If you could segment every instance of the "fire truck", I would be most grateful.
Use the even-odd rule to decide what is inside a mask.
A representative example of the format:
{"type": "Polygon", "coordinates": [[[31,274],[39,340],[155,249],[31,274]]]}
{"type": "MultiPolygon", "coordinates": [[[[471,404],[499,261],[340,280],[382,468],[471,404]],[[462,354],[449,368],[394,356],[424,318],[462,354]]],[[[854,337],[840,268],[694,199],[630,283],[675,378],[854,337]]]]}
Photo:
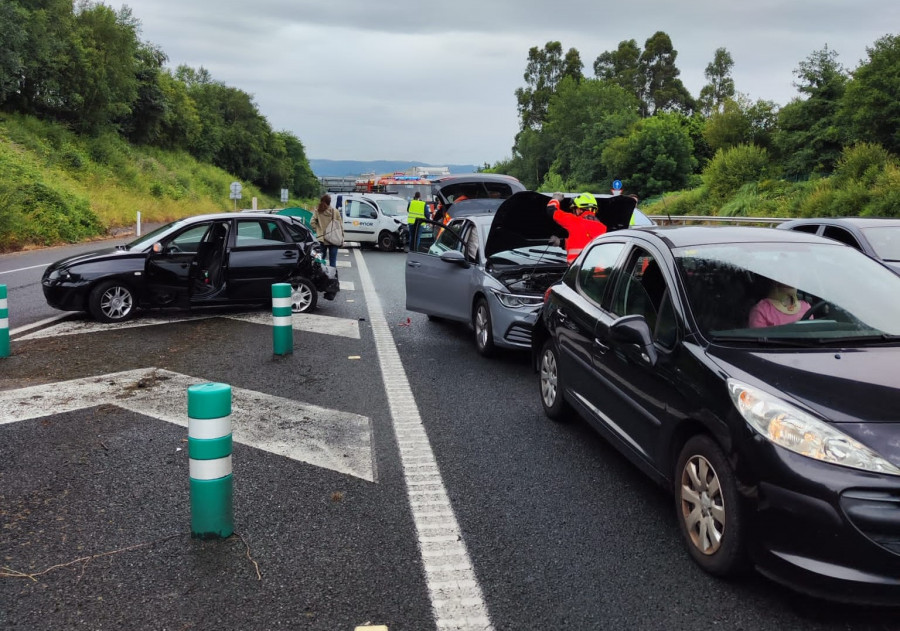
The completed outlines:
{"type": "Polygon", "coordinates": [[[399,196],[410,201],[416,192],[420,193],[421,198],[426,201],[431,199],[431,181],[426,177],[418,175],[408,175],[401,173],[395,173],[376,176],[372,174],[356,179],[355,192],[362,193],[381,193],[399,196]]]}

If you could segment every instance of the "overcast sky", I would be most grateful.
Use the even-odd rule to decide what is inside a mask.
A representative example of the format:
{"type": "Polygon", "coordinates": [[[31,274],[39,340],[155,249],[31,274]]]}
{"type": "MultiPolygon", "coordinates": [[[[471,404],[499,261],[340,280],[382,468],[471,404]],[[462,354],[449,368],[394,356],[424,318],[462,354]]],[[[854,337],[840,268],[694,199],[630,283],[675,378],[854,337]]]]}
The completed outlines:
{"type": "MultiPolygon", "coordinates": [[[[205,67],[216,80],[249,93],[274,130],[291,130],[303,143],[310,159],[423,161],[434,165],[495,163],[510,156],[518,121],[514,90],[525,85],[523,77],[529,48],[555,41],[579,51],[586,76],[593,77],[593,62],[601,52],[616,50],[620,41],[634,39],[640,47],[658,30],[671,36],[683,82],[695,98],[706,81],[704,71],[718,47],[726,47],[735,62],[732,73],[738,93],[784,105],[797,95],[793,70],[813,52],[828,46],[847,69],[856,68],[877,39],[900,30],[900,2],[892,0],[637,0],[618,3],[582,0],[460,0],[445,2],[397,2],[381,0],[129,0],[126,4],[142,25],[141,39],[158,46],[169,56],[168,66],[205,67]]],[[[116,9],[123,5],[104,0],[116,9]]]]}

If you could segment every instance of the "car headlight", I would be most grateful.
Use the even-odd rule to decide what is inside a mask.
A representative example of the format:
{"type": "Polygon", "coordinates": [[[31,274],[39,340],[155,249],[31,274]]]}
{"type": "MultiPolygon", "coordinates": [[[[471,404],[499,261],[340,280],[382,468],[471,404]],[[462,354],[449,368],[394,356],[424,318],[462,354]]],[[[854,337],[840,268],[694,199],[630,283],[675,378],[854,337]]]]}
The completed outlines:
{"type": "Polygon", "coordinates": [[[751,427],[771,442],[804,456],[825,462],[878,473],[900,475],[900,469],[869,448],[824,422],[788,403],[768,393],[733,379],[728,379],[728,389],[732,402],[751,427]]]}
{"type": "Polygon", "coordinates": [[[62,269],[58,269],[51,271],[48,277],[48,281],[63,281],[61,282],[72,281],[76,279],[76,277],[69,270],[64,268],[62,269]]]}
{"type": "Polygon", "coordinates": [[[511,294],[495,290],[491,290],[494,296],[496,296],[502,305],[508,308],[524,308],[538,306],[542,304],[543,300],[543,296],[535,296],[511,294]]]}

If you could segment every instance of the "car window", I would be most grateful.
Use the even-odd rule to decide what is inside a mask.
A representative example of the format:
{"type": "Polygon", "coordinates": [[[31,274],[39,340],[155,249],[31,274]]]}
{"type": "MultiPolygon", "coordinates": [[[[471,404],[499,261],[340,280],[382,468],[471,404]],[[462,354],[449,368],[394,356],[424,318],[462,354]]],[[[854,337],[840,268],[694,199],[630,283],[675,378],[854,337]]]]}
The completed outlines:
{"type": "Polygon", "coordinates": [[[361,218],[370,219],[377,215],[376,209],[368,203],[360,200],[348,200],[345,205],[347,208],[346,215],[351,218],[361,218]]]}
{"type": "Polygon", "coordinates": [[[621,242],[599,244],[591,248],[585,256],[578,274],[578,289],[588,298],[598,304],[602,304],[603,296],[609,283],[612,268],[626,245],[621,242]]]}
{"type": "Polygon", "coordinates": [[[244,247],[282,245],[287,242],[291,242],[284,234],[279,227],[278,222],[273,220],[255,219],[253,220],[238,220],[236,247],[244,247]]]}
{"type": "Polygon", "coordinates": [[[862,251],[861,246],[855,237],[850,232],[843,228],[835,226],[825,226],[822,236],[833,239],[862,251]]]}
{"type": "Polygon", "coordinates": [[[311,239],[311,234],[305,226],[289,221],[284,224],[293,240],[298,243],[305,243],[311,239]]]}
{"type": "Polygon", "coordinates": [[[618,281],[610,310],[617,316],[640,315],[644,317],[652,331],[656,329],[658,317],[666,290],[665,280],[658,262],[652,254],[643,248],[635,247],[629,255],[618,281]]]}
{"type": "Polygon", "coordinates": [[[801,224],[790,228],[794,231],[807,233],[812,234],[816,234],[820,226],[819,224],[801,224]]]}
{"type": "Polygon", "coordinates": [[[882,260],[889,261],[900,261],[900,226],[882,226],[878,227],[863,228],[863,232],[875,252],[882,260]]]}
{"type": "Polygon", "coordinates": [[[188,253],[197,253],[199,244],[207,233],[211,224],[201,224],[192,227],[178,234],[168,242],[167,247],[175,246],[178,251],[188,253]]]}

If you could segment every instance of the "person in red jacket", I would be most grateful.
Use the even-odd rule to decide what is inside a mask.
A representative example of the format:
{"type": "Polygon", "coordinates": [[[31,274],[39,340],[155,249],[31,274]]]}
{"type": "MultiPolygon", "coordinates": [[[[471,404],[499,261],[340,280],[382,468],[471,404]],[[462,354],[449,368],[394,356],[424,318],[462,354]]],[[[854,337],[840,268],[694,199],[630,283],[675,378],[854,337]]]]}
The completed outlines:
{"type": "Polygon", "coordinates": [[[595,215],[597,208],[596,198],[591,193],[583,193],[573,200],[563,199],[561,204],[559,199],[554,199],[547,205],[548,215],[568,232],[568,236],[565,240],[565,246],[567,253],[567,262],[571,264],[587,244],[596,237],[603,234],[607,231],[606,225],[598,220],[595,215]],[[572,212],[567,212],[565,207],[570,207],[572,212]]]}

